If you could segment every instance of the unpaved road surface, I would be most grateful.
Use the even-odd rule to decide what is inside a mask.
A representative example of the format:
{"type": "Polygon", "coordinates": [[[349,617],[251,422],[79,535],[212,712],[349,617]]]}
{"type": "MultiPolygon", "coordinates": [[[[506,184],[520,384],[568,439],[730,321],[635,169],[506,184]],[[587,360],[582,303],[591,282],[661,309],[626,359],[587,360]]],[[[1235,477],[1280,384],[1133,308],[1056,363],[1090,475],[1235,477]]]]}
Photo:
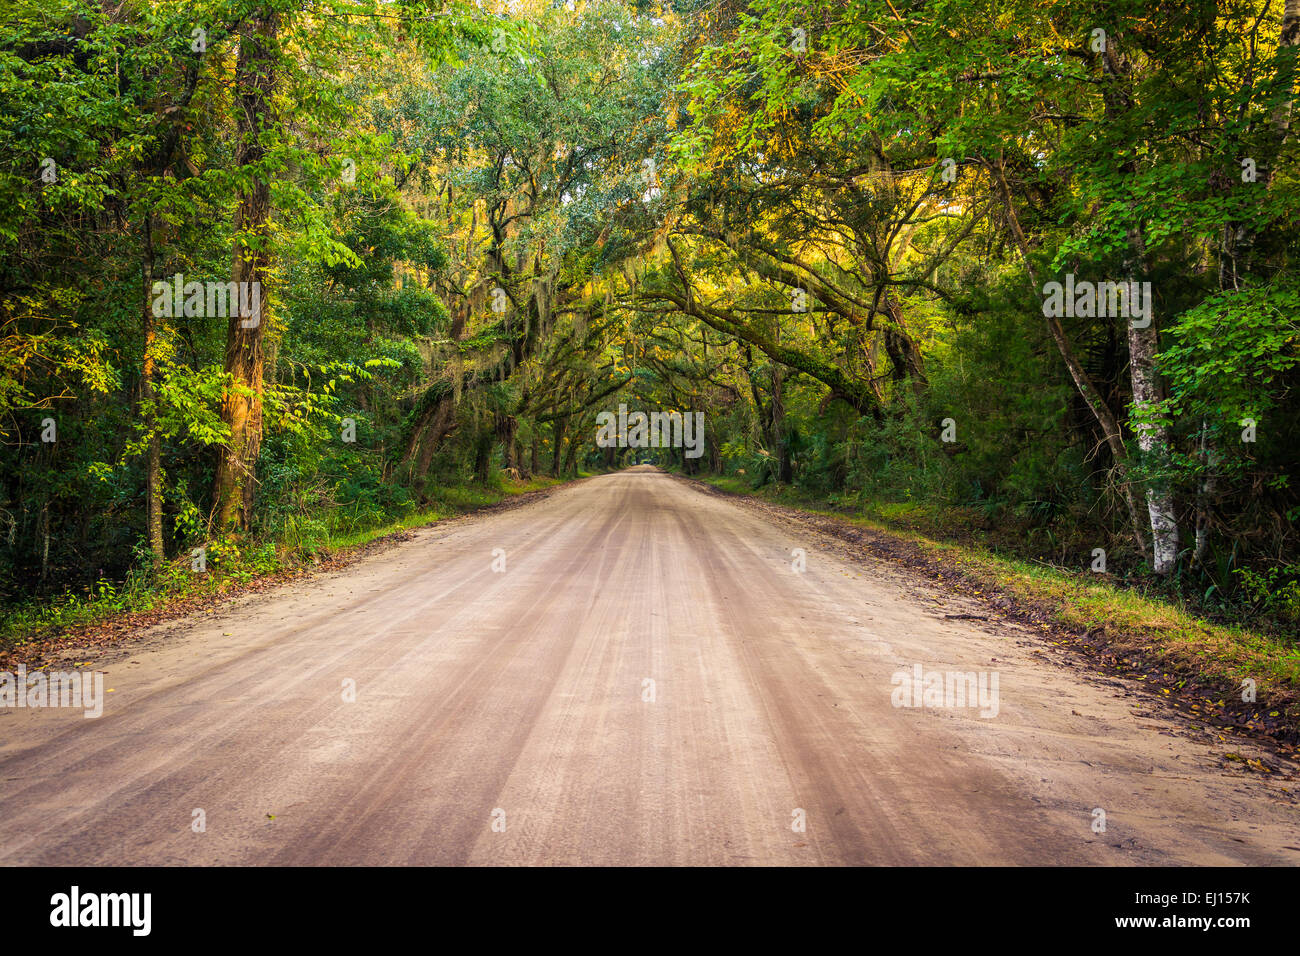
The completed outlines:
{"type": "Polygon", "coordinates": [[[434,527],[346,569],[228,604],[214,613],[154,628],[104,668],[110,695],[98,720],[64,709],[0,711],[0,862],[11,864],[1300,864],[1300,816],[1294,779],[1224,769],[1224,751],[1244,745],[1197,739],[1134,687],[1049,658],[1043,637],[1007,624],[955,616],[986,613],[889,565],[847,555],[812,530],[781,522],[647,467],[565,486],[540,502],[434,527]],[[896,706],[894,674],[921,671],[998,675],[997,707],[896,706]]]}

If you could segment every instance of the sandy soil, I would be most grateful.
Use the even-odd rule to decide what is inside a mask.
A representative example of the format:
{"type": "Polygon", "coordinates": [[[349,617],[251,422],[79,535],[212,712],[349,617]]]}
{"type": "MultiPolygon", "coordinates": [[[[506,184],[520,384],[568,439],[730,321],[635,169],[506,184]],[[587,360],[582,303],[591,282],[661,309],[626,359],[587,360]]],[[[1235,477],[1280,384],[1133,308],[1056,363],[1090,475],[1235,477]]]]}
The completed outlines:
{"type": "Polygon", "coordinates": [[[98,720],[64,709],[0,710],[0,862],[8,864],[1300,864],[1300,814],[1294,778],[1224,768],[1227,750],[1249,758],[1248,744],[1195,735],[1139,688],[1066,661],[1042,637],[1010,623],[962,617],[989,613],[894,566],[852,553],[813,529],[778,520],[645,467],[570,485],[521,508],[435,526],[343,570],[240,599],[209,613],[153,628],[103,668],[110,694],[98,720]],[[997,716],[969,707],[895,706],[894,674],[921,670],[998,675],[997,716]],[[1097,807],[1105,811],[1105,832],[1094,832],[1097,807]]]}

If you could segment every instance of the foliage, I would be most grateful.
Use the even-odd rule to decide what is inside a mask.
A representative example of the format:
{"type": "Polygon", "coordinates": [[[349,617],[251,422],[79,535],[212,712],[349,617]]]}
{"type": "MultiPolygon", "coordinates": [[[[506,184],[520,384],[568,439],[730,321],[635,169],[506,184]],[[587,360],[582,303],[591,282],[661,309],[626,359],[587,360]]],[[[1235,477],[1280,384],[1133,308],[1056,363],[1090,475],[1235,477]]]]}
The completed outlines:
{"type": "Polygon", "coordinates": [[[1143,493],[1168,497],[1185,546],[1159,585],[1225,617],[1248,618],[1284,632],[1295,624],[1300,416],[1294,103],[1297,53],[1275,5],[1118,0],[1099,5],[975,0],[755,0],[734,4],[519,0],[508,3],[234,0],[117,5],[14,0],[0,32],[0,604],[103,600],[166,580],[201,545],[215,567],[243,574],[417,517],[454,495],[493,495],[505,470],[561,476],[644,461],[817,496],[866,513],[909,514],[1037,560],[1081,568],[1103,547],[1115,572],[1137,582],[1151,566],[1143,493]],[[260,381],[235,381],[226,360],[233,329],[226,315],[150,316],[143,278],[228,282],[233,255],[253,250],[269,257],[260,381]],[[233,442],[230,396],[259,401],[253,520],[244,534],[223,537],[212,530],[216,463],[233,442]],[[1042,284],[1063,278],[1151,281],[1154,329],[1147,351],[1125,316],[1084,311],[1046,322],[1042,284]],[[597,447],[595,415],[619,408],[707,413],[702,451],[597,447]],[[252,21],[277,23],[266,52],[276,82],[256,160],[241,163],[241,94],[234,81],[252,21]],[[269,184],[269,229],[250,230],[237,213],[260,182],[269,184]],[[159,486],[162,551],[150,540],[150,482],[159,486]]]}

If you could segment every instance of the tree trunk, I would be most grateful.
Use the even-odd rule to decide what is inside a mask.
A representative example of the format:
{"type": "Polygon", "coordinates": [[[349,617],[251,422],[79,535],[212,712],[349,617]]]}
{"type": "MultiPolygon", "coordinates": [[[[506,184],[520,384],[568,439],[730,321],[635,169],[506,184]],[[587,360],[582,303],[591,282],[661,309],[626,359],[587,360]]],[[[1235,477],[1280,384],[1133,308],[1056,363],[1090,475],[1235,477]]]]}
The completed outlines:
{"type": "Polygon", "coordinates": [[[576,461],[577,455],[581,441],[571,438],[569,441],[567,453],[565,460],[564,475],[574,477],[576,477],[577,471],[576,461]]]}
{"type": "MultiPolygon", "coordinates": [[[[236,215],[233,278],[239,290],[257,288],[260,307],[247,317],[236,307],[230,308],[224,369],[231,379],[222,399],[221,419],[231,432],[219,458],[214,486],[214,512],[218,530],[247,529],[251,524],[256,482],[255,469],[262,439],[263,341],[269,317],[263,283],[269,272],[268,227],[270,212],[270,183],[261,172],[253,172],[253,182],[242,190],[236,215]]],[[[259,139],[273,124],[271,105],[276,85],[273,48],[278,28],[278,14],[274,12],[253,17],[242,30],[235,79],[238,112],[236,166],[249,170],[265,158],[266,148],[259,139]]]]}
{"type": "Polygon", "coordinates": [[[564,440],[564,435],[567,418],[557,418],[553,424],[553,457],[551,471],[551,476],[555,478],[561,477],[562,450],[564,440]]]}
{"type": "MultiPolygon", "coordinates": [[[[1139,447],[1156,473],[1147,483],[1146,498],[1152,536],[1152,568],[1158,575],[1169,575],[1176,565],[1179,548],[1179,531],[1174,510],[1173,497],[1168,475],[1169,461],[1169,432],[1166,426],[1140,422],[1136,427],[1139,447]]],[[[1129,328],[1130,366],[1135,416],[1161,399],[1158,377],[1154,368],[1158,337],[1153,321],[1150,328],[1129,328]]]]}
{"type": "MultiPolygon", "coordinates": [[[[783,367],[776,363],[770,364],[771,376],[770,401],[764,402],[752,371],[752,355],[746,346],[746,361],[744,367],[758,418],[763,440],[776,461],[775,465],[767,464],[766,469],[777,482],[788,484],[792,482],[792,464],[787,436],[784,429],[785,420],[783,402],[783,367]]],[[[687,462],[683,455],[683,469],[690,472],[687,462]]]]}
{"type": "Polygon", "coordinates": [[[154,254],[151,229],[151,211],[146,210],[143,231],[142,270],[143,300],[142,316],[143,332],[143,353],[141,387],[141,403],[148,444],[146,474],[147,522],[147,536],[155,561],[155,567],[159,567],[166,561],[162,527],[162,493],[160,451],[160,437],[158,433],[154,386],[156,325],[153,310],[154,254]]]}
{"type": "MultiPolygon", "coordinates": [[[[1155,475],[1147,481],[1146,498],[1152,537],[1152,568],[1158,575],[1168,575],[1175,569],[1179,552],[1179,533],[1170,481],[1170,436],[1168,426],[1139,421],[1143,412],[1164,397],[1154,361],[1158,350],[1158,331],[1153,303],[1148,295],[1146,303],[1146,327],[1136,327],[1131,320],[1128,324],[1129,357],[1135,418],[1140,418],[1136,428],[1138,443],[1148,466],[1155,475]]],[[[1140,223],[1134,222],[1128,229],[1128,239],[1132,260],[1130,282],[1139,283],[1138,268],[1146,264],[1146,251],[1140,223]]]]}
{"type": "Polygon", "coordinates": [[[50,533],[49,500],[48,492],[42,506],[40,521],[42,544],[41,571],[40,580],[43,585],[48,577],[49,567],[50,533]]]}
{"type": "Polygon", "coordinates": [[[1198,483],[1196,505],[1194,556],[1195,563],[1202,567],[1209,548],[1209,529],[1213,497],[1216,491],[1217,451],[1209,432],[1208,420],[1202,419],[1199,447],[1200,477],[1198,483]]]}
{"type": "Polygon", "coordinates": [[[503,444],[503,468],[519,470],[519,452],[517,439],[518,421],[513,415],[500,414],[496,416],[495,422],[498,440],[503,444]]]}
{"type": "Polygon", "coordinates": [[[432,458],[443,440],[453,431],[456,425],[456,403],[452,384],[441,380],[429,389],[422,400],[422,410],[418,410],[416,419],[404,458],[412,463],[412,482],[414,490],[422,496],[426,477],[432,463],[432,458]]]}
{"type": "Polygon", "coordinates": [[[892,324],[883,330],[884,344],[892,366],[892,377],[896,383],[910,382],[912,389],[918,398],[924,394],[928,384],[924,371],[924,364],[918,345],[907,331],[901,306],[894,295],[886,289],[883,295],[883,304],[892,324]]]}
{"type": "Polygon", "coordinates": [[[789,437],[786,430],[783,397],[783,369],[777,365],[772,365],[773,384],[770,411],[771,438],[778,456],[777,479],[780,484],[788,485],[792,483],[792,463],[789,437]]]}
{"type": "Polygon", "coordinates": [[[474,470],[475,479],[482,484],[488,484],[490,479],[490,472],[493,444],[493,432],[485,427],[480,430],[476,440],[474,470]]]}

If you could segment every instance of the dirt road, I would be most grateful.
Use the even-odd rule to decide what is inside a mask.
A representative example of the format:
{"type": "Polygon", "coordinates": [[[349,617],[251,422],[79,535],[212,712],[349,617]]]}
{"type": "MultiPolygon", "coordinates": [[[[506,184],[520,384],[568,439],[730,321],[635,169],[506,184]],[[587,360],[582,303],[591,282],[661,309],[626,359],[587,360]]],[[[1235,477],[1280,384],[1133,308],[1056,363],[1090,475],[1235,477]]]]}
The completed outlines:
{"type": "Polygon", "coordinates": [[[848,556],[817,535],[646,467],[568,485],[538,503],[435,527],[342,571],[234,602],[217,612],[154,629],[106,669],[106,704],[98,720],[68,709],[0,710],[0,862],[62,864],[956,864],[1300,863],[1300,814],[1294,781],[1223,769],[1222,752],[1242,746],[1201,741],[1127,685],[1046,659],[1043,638],[1006,624],[951,616],[988,613],[937,591],[891,566],[848,556]],[[912,693],[917,664],[922,674],[971,673],[987,692],[982,708],[912,693]]]}

